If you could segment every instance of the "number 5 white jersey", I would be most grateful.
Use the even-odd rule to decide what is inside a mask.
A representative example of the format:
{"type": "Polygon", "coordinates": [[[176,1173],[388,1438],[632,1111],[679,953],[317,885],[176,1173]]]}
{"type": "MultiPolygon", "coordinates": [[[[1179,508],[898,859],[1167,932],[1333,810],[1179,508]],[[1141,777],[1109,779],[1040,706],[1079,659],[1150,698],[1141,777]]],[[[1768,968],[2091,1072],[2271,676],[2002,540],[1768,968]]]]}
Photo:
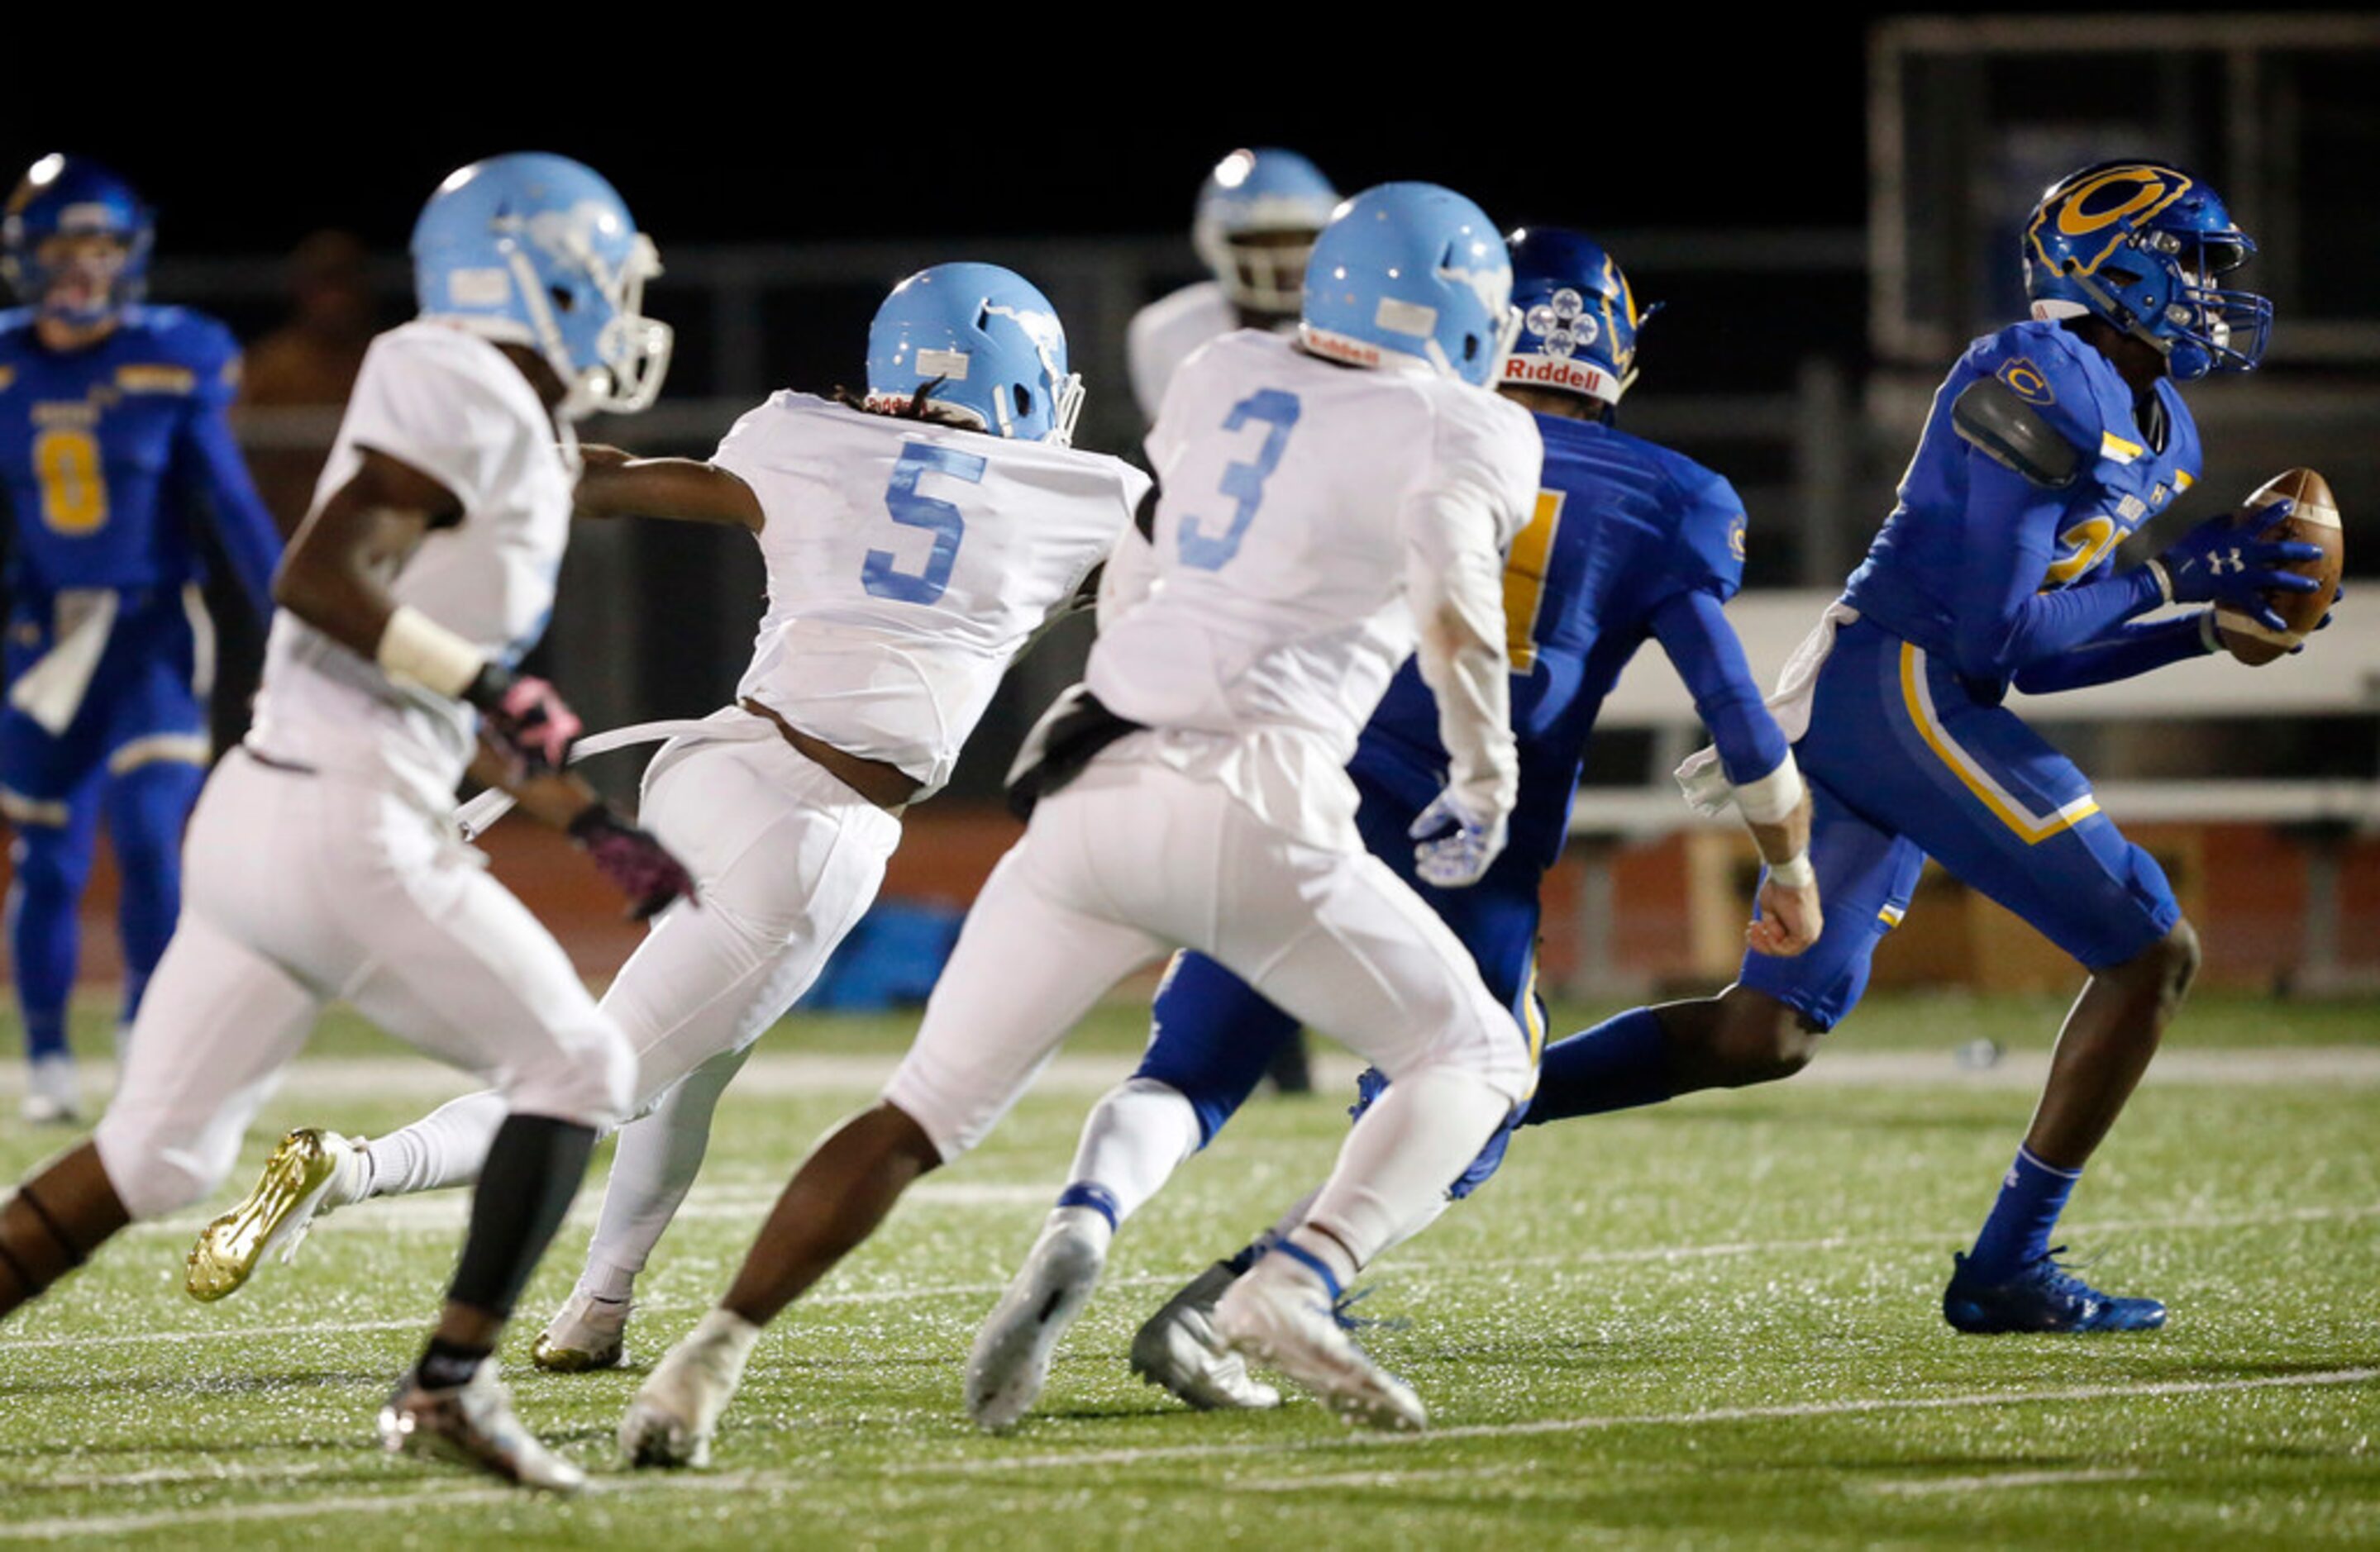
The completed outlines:
{"type": "Polygon", "coordinates": [[[1439,698],[1456,785],[1475,814],[1490,818],[1509,811],[1516,782],[1502,648],[1500,551],[1522,526],[1535,498],[1543,448],[1533,419],[1517,406],[1427,370],[1346,367],[1321,360],[1272,333],[1240,330],[1203,348],[1176,372],[1147,443],[1161,491],[1151,544],[1127,552],[1147,576],[1135,579],[1118,557],[1087,677],[1089,689],[1115,714],[1163,732],[1141,746],[1178,769],[1223,781],[1269,820],[1318,840],[1347,838],[1355,798],[1342,770],[1395,670],[1417,647],[1416,616],[1430,624],[1422,665],[1439,698]]]}
{"type": "Polygon", "coordinates": [[[737,695],[761,702],[795,727],[852,754],[892,764],[933,791],[943,785],[1011,661],[1053,610],[1069,599],[1128,527],[1149,481],[1131,466],[1104,455],[849,409],[807,394],[781,392],[737,421],[711,460],[748,484],[765,514],[759,541],[767,569],[769,604],[737,695]]]}

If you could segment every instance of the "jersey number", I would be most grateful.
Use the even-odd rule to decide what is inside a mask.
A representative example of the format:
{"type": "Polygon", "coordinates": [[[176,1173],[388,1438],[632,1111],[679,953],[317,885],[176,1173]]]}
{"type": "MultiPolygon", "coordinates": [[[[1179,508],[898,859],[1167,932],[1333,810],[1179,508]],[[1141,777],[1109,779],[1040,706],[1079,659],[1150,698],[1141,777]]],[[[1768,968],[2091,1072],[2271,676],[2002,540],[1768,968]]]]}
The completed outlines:
{"type": "Polygon", "coordinates": [[[920,477],[931,472],[971,484],[979,483],[987,466],[983,456],[915,441],[904,444],[884,499],[893,523],[929,531],[935,537],[921,572],[899,571],[896,556],[885,550],[870,550],[865,555],[861,576],[869,595],[914,604],[932,604],[945,593],[965,532],[965,517],[950,501],[918,493],[920,477]]]}
{"type": "Polygon", "coordinates": [[[32,446],[34,467],[41,485],[43,520],[54,531],[74,535],[90,534],[105,525],[108,516],[107,499],[97,441],[90,431],[79,429],[49,429],[36,435],[32,446]]]}
{"type": "Polygon", "coordinates": [[[2109,551],[2125,537],[2114,520],[2105,515],[2088,517],[2058,536],[2060,548],[2070,548],[2073,552],[2051,564],[2045,574],[2045,587],[2059,587],[2089,573],[2109,551]]]}
{"type": "Polygon", "coordinates": [[[1512,541],[1504,578],[1508,658],[1514,673],[1529,673],[1535,668],[1538,649],[1536,635],[1549,564],[1564,503],[1564,491],[1540,490],[1530,520],[1512,541]]]}
{"type": "Polygon", "coordinates": [[[1223,423],[1224,431],[1238,431],[1251,419],[1265,423],[1269,428],[1255,462],[1229,464],[1220,483],[1221,493],[1235,500],[1237,506],[1228,529],[1219,537],[1200,532],[1197,517],[1184,514],[1179,527],[1179,556],[1184,566],[1209,571],[1218,571],[1235,556],[1262,500],[1264,482],[1276,468],[1300,412],[1300,401],[1293,394],[1265,388],[1236,404],[1223,423]]]}

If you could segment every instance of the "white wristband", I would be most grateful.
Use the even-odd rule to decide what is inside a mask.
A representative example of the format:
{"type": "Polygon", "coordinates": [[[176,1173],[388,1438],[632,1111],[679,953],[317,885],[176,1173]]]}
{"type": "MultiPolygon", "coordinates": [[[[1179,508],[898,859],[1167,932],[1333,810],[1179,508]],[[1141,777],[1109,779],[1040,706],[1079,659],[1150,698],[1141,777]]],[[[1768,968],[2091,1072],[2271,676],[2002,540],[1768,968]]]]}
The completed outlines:
{"type": "Polygon", "coordinates": [[[2157,585],[2163,604],[2171,605],[2176,601],[2170,574],[2161,559],[2153,557],[2144,563],[2157,585]]]}
{"type": "Polygon", "coordinates": [[[1786,888],[1803,889],[1815,886],[1815,868],[1805,849],[1785,862],[1768,864],[1768,873],[1772,880],[1786,888]]]}
{"type": "Polygon", "coordinates": [[[414,685],[459,699],[474,682],[484,665],[483,655],[457,634],[408,605],[400,605],[390,617],[376,649],[376,662],[394,679],[414,685]]]}
{"type": "Polygon", "coordinates": [[[2212,608],[2201,612],[2199,618],[2199,637],[2203,652],[2210,654],[2220,650],[2222,647],[2217,612],[2212,608]]]}
{"type": "Polygon", "coordinates": [[[1734,793],[1739,811],[1747,821],[1762,824],[1775,824],[1786,819],[1800,806],[1805,787],[1790,748],[1778,767],[1765,777],[1735,786],[1734,793]]]}

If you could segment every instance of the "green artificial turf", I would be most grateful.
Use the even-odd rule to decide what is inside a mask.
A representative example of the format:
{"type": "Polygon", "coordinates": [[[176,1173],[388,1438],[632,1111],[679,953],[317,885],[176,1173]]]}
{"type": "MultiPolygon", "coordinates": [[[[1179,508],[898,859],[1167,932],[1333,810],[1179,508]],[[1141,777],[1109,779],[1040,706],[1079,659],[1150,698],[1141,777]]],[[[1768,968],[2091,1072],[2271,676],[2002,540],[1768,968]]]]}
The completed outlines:
{"type": "MultiPolygon", "coordinates": [[[[351,1025],[330,1026],[259,1121],[236,1178],[205,1210],[133,1231],[0,1332],[0,1540],[166,1547],[882,1546],[886,1547],[1670,1546],[2372,1546],[2380,1516],[2380,1007],[2207,1000],[2193,1007],[2068,1211],[2069,1236],[2102,1287],[2168,1300],[2166,1331],[2121,1339],[1957,1338],[1938,1317],[1940,1285],[1987,1205],[2033,1102],[2026,1072],[2055,1029],[2056,1001],[1891,998],[1867,1006],[1803,1080],[1524,1133],[1494,1183],[1373,1271],[1366,1342],[1427,1400],[1435,1428],[1416,1439],[1354,1436],[1304,1401],[1269,1414],[1194,1414],[1133,1379],[1123,1360],[1134,1327],[1176,1282],[1237,1244],[1327,1170],[1344,1128],[1343,1097],[1257,1102],[1127,1229],[1032,1418],[1010,1437],[978,1434],[958,1406],[963,1356],[1062,1178],[1083,1111],[1137,1045],[1140,1014],[1111,1005],[979,1153],[917,1188],[880,1235],[765,1337],[707,1473],[623,1473],[611,1434],[642,1369],[721,1291],[779,1184],[824,1126],[866,1101],[914,1019],[797,1019],[780,1031],[722,1107],[708,1170],[642,1287],[629,1372],[558,1378],[527,1365],[528,1339],[568,1288],[597,1204],[602,1159],[505,1350],[522,1415],[597,1474],[597,1489],[569,1503],[511,1493],[454,1470],[380,1456],[370,1421],[435,1307],[460,1235],[461,1194],[365,1206],[327,1219],[298,1259],[215,1307],[179,1293],[180,1259],[197,1225],[237,1194],[282,1127],[307,1122],[369,1133],[402,1123],[455,1087],[439,1070],[351,1025]],[[1952,1049],[1983,1037],[2010,1049],[1998,1068],[1961,1069],[1952,1049]]],[[[0,1170],[18,1175],[67,1137],[0,1122],[0,1170]]]]}

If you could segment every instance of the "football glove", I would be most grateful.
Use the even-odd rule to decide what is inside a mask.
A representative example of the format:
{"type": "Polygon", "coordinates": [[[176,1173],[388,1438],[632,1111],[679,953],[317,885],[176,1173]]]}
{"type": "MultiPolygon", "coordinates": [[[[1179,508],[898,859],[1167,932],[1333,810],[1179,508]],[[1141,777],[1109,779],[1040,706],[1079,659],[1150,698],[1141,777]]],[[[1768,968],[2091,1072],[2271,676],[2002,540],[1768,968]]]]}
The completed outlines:
{"type": "Polygon", "coordinates": [[[1440,794],[1409,828],[1409,837],[1418,843],[1415,849],[1416,872],[1423,880],[1439,889],[1467,888],[1481,879],[1507,843],[1507,819],[1500,816],[1491,825],[1471,814],[1451,790],[1440,794]]]}
{"type": "Polygon", "coordinates": [[[583,724],[548,681],[529,676],[517,676],[492,662],[484,664],[463,697],[480,711],[482,734],[500,755],[526,773],[544,773],[563,769],[570,747],[583,731],[583,724]]]}
{"type": "Polygon", "coordinates": [[[567,834],[589,856],[598,870],[630,900],[629,918],[641,921],[651,918],[681,897],[698,906],[694,881],[689,872],[654,835],[626,821],[602,802],[593,803],[570,823],[567,834]]]}
{"type": "Polygon", "coordinates": [[[2204,520],[2150,563],[2169,602],[2226,603],[2252,615],[2271,630],[2288,628],[2262,596],[2271,591],[2309,592],[2318,588],[2318,581],[2279,568],[2321,557],[2322,552],[2312,543],[2262,539],[2261,534],[2286,515],[2293,503],[2283,498],[2260,510],[2252,526],[2237,526],[2229,513],[2204,520]]]}

